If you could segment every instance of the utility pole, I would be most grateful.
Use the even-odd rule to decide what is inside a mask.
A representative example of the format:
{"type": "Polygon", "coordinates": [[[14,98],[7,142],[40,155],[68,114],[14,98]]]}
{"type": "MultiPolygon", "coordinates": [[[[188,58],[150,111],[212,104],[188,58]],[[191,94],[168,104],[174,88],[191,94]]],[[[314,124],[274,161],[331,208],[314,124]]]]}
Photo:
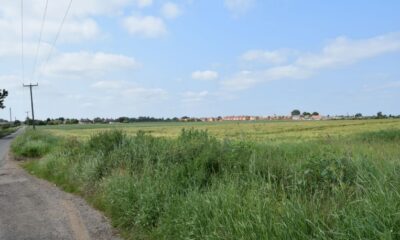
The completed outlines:
{"type": "Polygon", "coordinates": [[[33,129],[35,129],[35,122],[34,111],[33,98],[32,91],[32,87],[36,87],[38,86],[38,82],[37,84],[26,84],[28,85],[23,84],[23,87],[29,87],[30,89],[31,104],[32,120],[33,129]]]}
{"type": "Polygon", "coordinates": [[[10,124],[12,121],[12,110],[10,106],[9,110],[10,120],[10,124]]]}
{"type": "Polygon", "coordinates": [[[24,112],[26,113],[26,121],[24,121],[24,125],[26,122],[26,125],[29,125],[29,111],[24,112]]]}

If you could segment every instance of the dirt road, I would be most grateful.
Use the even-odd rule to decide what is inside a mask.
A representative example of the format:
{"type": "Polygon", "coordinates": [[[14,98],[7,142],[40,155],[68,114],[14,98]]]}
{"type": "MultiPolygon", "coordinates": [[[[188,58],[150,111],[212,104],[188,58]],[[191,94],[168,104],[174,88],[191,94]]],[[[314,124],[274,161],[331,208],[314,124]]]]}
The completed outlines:
{"type": "Polygon", "coordinates": [[[11,142],[16,134],[0,139],[0,240],[20,240],[37,239],[44,240],[53,239],[78,240],[93,239],[100,240],[119,239],[113,232],[106,218],[97,211],[87,205],[85,201],[80,198],[62,191],[53,185],[45,181],[36,178],[28,174],[18,166],[16,162],[12,161],[8,156],[8,150],[11,142]]]}

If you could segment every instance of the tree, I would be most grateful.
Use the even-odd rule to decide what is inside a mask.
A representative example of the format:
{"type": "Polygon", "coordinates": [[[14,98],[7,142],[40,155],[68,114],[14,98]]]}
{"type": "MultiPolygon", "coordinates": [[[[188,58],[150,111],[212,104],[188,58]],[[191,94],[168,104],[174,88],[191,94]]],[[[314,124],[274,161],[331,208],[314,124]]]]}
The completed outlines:
{"type": "Polygon", "coordinates": [[[300,110],[296,109],[292,111],[291,114],[293,116],[299,116],[301,114],[300,110]]]}
{"type": "Polygon", "coordinates": [[[357,113],[356,115],[355,113],[355,117],[358,118],[362,118],[362,114],[361,113],[357,113]]]}
{"type": "Polygon", "coordinates": [[[6,89],[1,89],[3,90],[0,90],[0,109],[4,109],[5,108],[4,104],[4,100],[8,95],[8,91],[4,90],[6,89]]]}
{"type": "Polygon", "coordinates": [[[303,116],[310,116],[312,114],[308,112],[303,112],[303,116]]]}
{"type": "Polygon", "coordinates": [[[377,113],[377,118],[380,118],[378,119],[383,118],[383,115],[381,111],[377,113]]]}
{"type": "Polygon", "coordinates": [[[318,112],[314,112],[313,111],[312,116],[319,116],[319,113],[318,112]]]}

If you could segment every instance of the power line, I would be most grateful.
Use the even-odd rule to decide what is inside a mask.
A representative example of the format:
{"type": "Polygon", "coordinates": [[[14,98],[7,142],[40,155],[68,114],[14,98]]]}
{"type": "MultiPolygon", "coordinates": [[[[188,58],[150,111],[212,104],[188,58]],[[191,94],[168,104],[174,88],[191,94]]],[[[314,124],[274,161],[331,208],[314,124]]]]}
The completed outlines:
{"type": "Polygon", "coordinates": [[[36,51],[36,53],[33,67],[32,78],[33,79],[35,75],[37,63],[38,56],[40,48],[42,37],[43,30],[46,19],[48,3],[48,0],[46,0],[45,6],[42,19],[41,28],[38,43],[36,51]]]}
{"type": "Polygon", "coordinates": [[[54,49],[57,41],[58,39],[64,24],[70,10],[72,4],[72,0],[70,0],[69,4],[62,20],[58,30],[56,36],[52,45],[51,46],[49,54],[46,59],[43,65],[43,70],[47,63],[48,63],[54,49]]]}
{"type": "Polygon", "coordinates": [[[24,83],[24,51],[24,23],[23,18],[24,20],[23,9],[23,0],[21,0],[21,68],[22,74],[21,72],[22,78],[22,82],[24,83]]]}
{"type": "Polygon", "coordinates": [[[57,41],[59,37],[59,36],[64,24],[67,17],[72,4],[72,0],[70,0],[69,4],[64,16],[57,32],[56,36],[52,45],[48,56],[46,60],[46,64],[48,62],[51,56],[57,41]]]}

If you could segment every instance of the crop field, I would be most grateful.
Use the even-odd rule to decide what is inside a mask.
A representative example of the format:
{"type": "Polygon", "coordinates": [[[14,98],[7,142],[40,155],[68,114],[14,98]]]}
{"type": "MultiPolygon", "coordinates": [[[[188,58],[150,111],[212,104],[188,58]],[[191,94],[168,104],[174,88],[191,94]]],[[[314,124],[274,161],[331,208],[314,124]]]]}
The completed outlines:
{"type": "Polygon", "coordinates": [[[393,120],[363,120],[355,121],[349,120],[327,121],[301,121],[297,122],[289,121],[259,121],[237,122],[213,122],[209,123],[205,122],[185,123],[144,123],[122,124],[101,124],[79,125],[46,126],[41,128],[47,132],[59,136],[72,136],[87,139],[94,134],[106,130],[115,129],[122,130],[129,135],[134,135],[139,131],[159,137],[176,137],[180,134],[182,129],[207,130],[211,135],[220,139],[243,140],[261,141],[265,140],[274,141],[301,141],[319,138],[332,137],[339,137],[363,132],[374,131],[389,129],[400,129],[400,120],[395,119],[393,120]]]}
{"type": "Polygon", "coordinates": [[[109,125],[81,125],[42,127],[37,131],[28,131],[13,142],[12,147],[15,156],[36,158],[22,165],[31,173],[55,183],[61,188],[82,196],[108,216],[126,239],[320,239],[400,239],[400,120],[381,120],[298,122],[235,122],[203,123],[152,123],[109,125]]]}

